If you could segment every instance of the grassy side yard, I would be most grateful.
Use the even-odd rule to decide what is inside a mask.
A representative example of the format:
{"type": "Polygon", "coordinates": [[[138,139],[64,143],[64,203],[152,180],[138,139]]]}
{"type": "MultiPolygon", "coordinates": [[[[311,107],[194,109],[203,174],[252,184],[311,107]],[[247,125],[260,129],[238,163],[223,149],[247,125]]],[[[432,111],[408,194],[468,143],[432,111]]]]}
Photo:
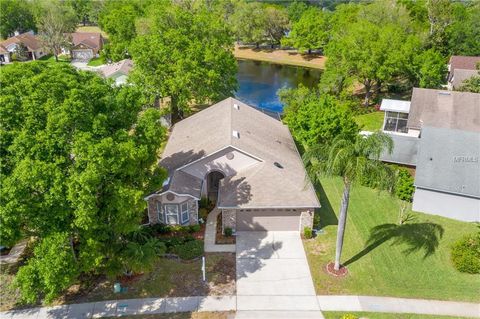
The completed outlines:
{"type": "Polygon", "coordinates": [[[369,131],[376,131],[382,129],[382,127],[384,119],[384,112],[382,111],[376,111],[378,112],[374,112],[366,114],[358,115],[354,118],[356,123],[360,126],[362,130],[369,131]]]}
{"type": "Polygon", "coordinates": [[[464,235],[478,230],[475,224],[461,222],[436,216],[412,213],[415,219],[400,227],[397,225],[400,202],[389,195],[361,186],[354,186],[351,193],[342,260],[347,265],[349,272],[348,277],[336,278],[327,274],[324,269],[325,265],[334,258],[337,223],[336,213],[339,209],[343,186],[339,178],[322,179],[322,187],[318,187],[322,208],[320,212],[320,222],[325,234],[319,236],[314,239],[305,241],[305,246],[317,294],[353,294],[468,301],[479,302],[480,275],[472,275],[458,272],[450,262],[450,245],[464,235]],[[371,230],[377,226],[376,240],[367,244],[371,230]],[[443,233],[436,246],[435,237],[443,233]]]}
{"type": "Polygon", "coordinates": [[[87,65],[90,66],[100,66],[106,63],[105,58],[103,56],[99,56],[101,57],[91,59],[88,63],[87,65]]]}
{"type": "Polygon", "coordinates": [[[462,317],[443,316],[431,315],[409,314],[398,314],[384,313],[362,312],[322,312],[326,319],[341,319],[343,315],[347,314],[351,314],[358,318],[369,319],[466,319],[468,318],[462,317]]]}
{"type": "MultiPolygon", "coordinates": [[[[38,59],[41,61],[53,62],[53,63],[57,62],[55,59],[54,55],[50,54],[48,55],[46,55],[38,59]]],[[[58,62],[70,63],[71,59],[70,60],[70,56],[66,55],[59,55],[58,58],[58,62]]]]}

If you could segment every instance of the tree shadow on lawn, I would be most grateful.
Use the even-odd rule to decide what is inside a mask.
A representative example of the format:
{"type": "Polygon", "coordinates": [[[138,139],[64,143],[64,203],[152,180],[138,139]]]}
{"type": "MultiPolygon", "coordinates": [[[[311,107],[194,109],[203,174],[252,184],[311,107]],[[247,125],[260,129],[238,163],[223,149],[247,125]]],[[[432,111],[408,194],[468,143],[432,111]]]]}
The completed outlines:
{"type": "Polygon", "coordinates": [[[316,191],[321,203],[321,207],[316,213],[319,217],[319,222],[315,221],[315,227],[321,229],[327,226],[332,225],[338,225],[338,220],[324,189],[320,182],[314,183],[314,187],[316,191]]]}
{"type": "Polygon", "coordinates": [[[405,244],[409,247],[402,252],[407,255],[420,251],[424,251],[424,259],[428,257],[434,253],[438,247],[440,239],[443,237],[444,231],[443,227],[441,225],[429,222],[425,222],[423,223],[409,223],[400,225],[388,223],[375,226],[371,229],[369,238],[364,249],[345,262],[344,265],[347,266],[357,261],[370,252],[382,244],[387,241],[392,240],[391,245],[398,245],[405,244]]]}

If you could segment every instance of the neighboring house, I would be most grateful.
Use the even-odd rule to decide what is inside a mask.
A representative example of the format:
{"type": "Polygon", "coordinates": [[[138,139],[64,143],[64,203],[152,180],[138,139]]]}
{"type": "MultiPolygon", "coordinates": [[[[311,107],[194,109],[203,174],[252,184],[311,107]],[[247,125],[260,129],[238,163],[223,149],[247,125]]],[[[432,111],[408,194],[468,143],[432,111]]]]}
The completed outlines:
{"type": "Polygon", "coordinates": [[[27,60],[36,60],[46,55],[45,51],[43,50],[41,42],[33,32],[27,32],[22,34],[11,37],[4,41],[0,42],[0,61],[4,63],[8,63],[13,62],[13,58],[20,45],[22,45],[26,48],[27,60]]]}
{"type": "Polygon", "coordinates": [[[104,41],[101,33],[79,32],[68,34],[71,38],[71,45],[70,49],[64,49],[63,52],[65,54],[71,54],[73,60],[83,61],[87,61],[95,57],[98,57],[100,51],[103,47],[104,41]]]}
{"type": "Polygon", "coordinates": [[[480,57],[470,56],[451,56],[448,66],[448,71],[449,71],[447,79],[448,82],[447,87],[450,90],[458,89],[462,84],[466,80],[470,79],[471,77],[480,75],[478,68],[480,64],[480,57]]]}
{"type": "Polygon", "coordinates": [[[100,69],[101,74],[106,78],[114,79],[116,85],[122,85],[126,83],[130,71],[133,67],[133,61],[129,59],[126,59],[115,63],[109,64],[105,66],[100,69]]]}
{"type": "Polygon", "coordinates": [[[314,209],[320,207],[314,188],[307,176],[303,164],[288,128],[281,122],[233,98],[228,98],[175,124],[159,164],[168,170],[169,178],[162,189],[146,197],[150,223],[181,224],[198,224],[198,201],[204,196],[215,202],[221,212],[223,229],[229,227],[236,231],[263,230],[303,231],[304,227],[312,227],[314,209]]]}
{"type": "Polygon", "coordinates": [[[394,149],[392,154],[385,154],[380,158],[384,161],[415,167],[415,192],[413,202],[413,210],[452,218],[465,221],[480,221],[480,94],[474,93],[414,88],[411,101],[408,110],[400,105],[407,105],[408,101],[396,101],[388,100],[382,103],[382,107],[386,112],[386,118],[383,131],[390,134],[394,142],[394,149]],[[388,113],[394,111],[407,113],[406,128],[404,128],[405,115],[396,117],[403,123],[394,125],[388,122],[387,117],[392,118],[388,113]],[[400,131],[391,128],[394,127],[402,127],[400,131]]]}

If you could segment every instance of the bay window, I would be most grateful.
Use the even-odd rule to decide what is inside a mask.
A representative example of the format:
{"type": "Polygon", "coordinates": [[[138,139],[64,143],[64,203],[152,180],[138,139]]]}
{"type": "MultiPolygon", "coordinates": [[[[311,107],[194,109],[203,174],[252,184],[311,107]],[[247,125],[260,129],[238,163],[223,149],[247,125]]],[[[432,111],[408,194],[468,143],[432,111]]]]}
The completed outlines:
{"type": "Polygon", "coordinates": [[[190,220],[189,219],[188,202],[185,202],[180,205],[181,209],[181,218],[182,224],[186,223],[190,220]]]}

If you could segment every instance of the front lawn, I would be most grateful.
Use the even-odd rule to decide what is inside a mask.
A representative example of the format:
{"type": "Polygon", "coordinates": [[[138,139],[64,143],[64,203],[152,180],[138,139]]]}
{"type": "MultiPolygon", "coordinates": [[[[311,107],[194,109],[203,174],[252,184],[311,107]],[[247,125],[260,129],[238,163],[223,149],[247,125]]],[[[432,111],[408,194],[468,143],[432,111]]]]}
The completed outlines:
{"type": "MultiPolygon", "coordinates": [[[[124,278],[120,280],[109,280],[105,277],[97,277],[81,278],[80,283],[74,285],[61,297],[56,300],[53,304],[65,304],[117,299],[160,297],[177,297],[211,295],[235,295],[235,255],[227,253],[212,253],[206,255],[206,283],[202,282],[201,259],[190,261],[182,261],[174,259],[160,258],[156,263],[153,270],[142,275],[134,276],[130,279],[124,278]],[[127,291],[120,293],[113,293],[114,282],[120,282],[127,291]]],[[[16,307],[15,303],[18,299],[18,292],[7,288],[9,283],[13,280],[15,275],[2,273],[0,277],[0,312],[16,307]]]]}
{"type": "Polygon", "coordinates": [[[360,126],[362,130],[369,131],[377,131],[381,129],[382,129],[384,118],[384,112],[382,111],[376,111],[370,113],[358,115],[354,118],[356,123],[360,126]]]}
{"type": "Polygon", "coordinates": [[[353,314],[356,318],[371,319],[467,319],[466,317],[462,317],[442,316],[434,315],[412,314],[399,314],[385,313],[363,312],[322,312],[326,319],[341,319],[343,315],[348,314],[353,314]]]}
{"type": "Polygon", "coordinates": [[[71,59],[69,55],[59,55],[58,57],[58,61],[55,60],[55,56],[51,54],[47,55],[46,55],[38,59],[38,60],[42,61],[53,62],[63,62],[70,63],[71,59]]]}
{"type": "Polygon", "coordinates": [[[91,59],[88,63],[87,65],[90,66],[100,66],[106,63],[105,58],[103,56],[99,56],[101,57],[91,59]]]}
{"type": "Polygon", "coordinates": [[[480,284],[480,275],[472,275],[461,273],[455,270],[450,260],[450,245],[464,235],[478,230],[475,224],[461,222],[436,216],[414,213],[414,220],[401,228],[397,226],[400,202],[389,195],[361,186],[353,187],[351,194],[348,219],[346,229],[342,262],[348,265],[349,275],[344,278],[336,278],[326,274],[324,266],[334,258],[337,223],[336,213],[339,209],[343,186],[339,178],[322,179],[322,187],[317,187],[322,207],[320,211],[320,223],[325,234],[304,242],[317,294],[339,294],[370,295],[468,301],[480,302],[479,288],[480,284]],[[390,240],[379,240],[366,244],[371,230],[376,226],[390,240]],[[434,229],[443,234],[438,243],[438,247],[435,247],[435,236],[427,237],[434,229]],[[433,253],[424,255],[431,248],[433,253]]]}

